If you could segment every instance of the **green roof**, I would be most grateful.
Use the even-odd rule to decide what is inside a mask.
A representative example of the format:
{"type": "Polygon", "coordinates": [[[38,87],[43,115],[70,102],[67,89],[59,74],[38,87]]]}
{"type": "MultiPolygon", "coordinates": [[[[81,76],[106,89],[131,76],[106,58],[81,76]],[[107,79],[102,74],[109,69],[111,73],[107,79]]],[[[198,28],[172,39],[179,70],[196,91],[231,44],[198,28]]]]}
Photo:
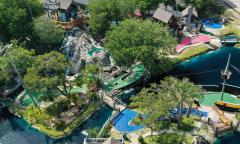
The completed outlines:
{"type": "MultiPolygon", "coordinates": [[[[203,97],[203,101],[202,99],[201,105],[212,106],[216,103],[214,102],[220,101],[221,99],[221,93],[219,92],[213,92],[211,93],[206,93],[203,97]]],[[[223,100],[223,101],[227,103],[238,104],[240,105],[240,99],[235,96],[232,95],[228,93],[224,93],[223,100]]]]}
{"type": "Polygon", "coordinates": [[[104,89],[108,91],[117,90],[115,89],[120,89],[129,85],[135,82],[140,79],[143,75],[145,71],[145,69],[143,65],[142,64],[138,64],[132,68],[132,72],[128,73],[125,73],[119,76],[118,77],[106,82],[105,83],[104,89]]]}

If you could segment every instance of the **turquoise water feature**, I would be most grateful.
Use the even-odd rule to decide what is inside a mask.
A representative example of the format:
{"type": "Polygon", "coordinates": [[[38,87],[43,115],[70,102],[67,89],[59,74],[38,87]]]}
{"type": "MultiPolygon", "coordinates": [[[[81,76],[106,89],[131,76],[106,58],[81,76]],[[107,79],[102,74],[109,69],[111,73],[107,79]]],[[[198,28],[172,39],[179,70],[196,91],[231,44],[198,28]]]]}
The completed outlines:
{"type": "MultiPolygon", "coordinates": [[[[129,109],[126,109],[119,113],[119,115],[114,119],[113,124],[114,127],[118,132],[123,133],[129,133],[137,131],[143,129],[144,127],[143,125],[139,125],[131,124],[131,122],[136,116],[137,118],[138,113],[129,109]]],[[[145,115],[144,117],[146,117],[145,115]]]]}
{"type": "MultiPolygon", "coordinates": [[[[217,91],[221,90],[221,85],[222,81],[220,73],[224,68],[226,64],[229,51],[232,54],[231,61],[230,71],[232,72],[231,78],[227,82],[228,85],[234,85],[234,87],[230,86],[226,89],[231,93],[238,93],[239,95],[240,89],[236,87],[240,87],[240,49],[235,48],[231,47],[224,47],[220,49],[194,58],[190,60],[184,62],[178,65],[170,74],[175,76],[182,77],[187,77],[197,84],[204,85],[207,90],[212,90],[213,88],[217,91]]],[[[105,123],[112,112],[111,108],[105,107],[99,111],[95,113],[92,117],[78,128],[70,135],[64,138],[56,140],[48,137],[43,134],[32,128],[22,119],[16,117],[8,113],[5,109],[0,115],[0,144],[15,144],[17,141],[17,144],[38,144],[73,143],[82,143],[83,139],[82,131],[88,128],[101,127],[105,123]]],[[[227,143],[231,144],[231,140],[227,143]]],[[[238,139],[240,136],[237,136],[238,139]]]]}
{"type": "MultiPolygon", "coordinates": [[[[205,90],[212,91],[221,91],[222,85],[221,70],[225,68],[227,61],[229,53],[231,53],[231,61],[230,70],[232,74],[230,78],[227,82],[226,92],[233,94],[240,94],[240,50],[239,48],[229,47],[223,47],[219,49],[218,50],[207,53],[191,59],[187,61],[180,63],[174,70],[170,72],[170,75],[180,77],[178,78],[187,77],[195,83],[203,86],[205,90]]],[[[229,135],[216,139],[216,140],[215,144],[235,144],[239,143],[240,139],[240,134],[232,133],[234,134],[229,135]]]]}
{"type": "Polygon", "coordinates": [[[99,52],[103,51],[103,48],[92,48],[92,49],[88,51],[88,55],[92,57],[94,53],[95,52],[99,52]]]}
{"type": "Polygon", "coordinates": [[[239,48],[229,47],[223,47],[215,51],[210,52],[206,54],[201,55],[184,62],[180,63],[170,74],[171,75],[179,77],[186,77],[191,78],[189,79],[197,84],[202,85],[207,89],[210,90],[219,91],[221,88],[222,79],[221,78],[221,70],[225,68],[227,61],[227,59],[230,52],[231,54],[231,61],[230,70],[232,74],[230,78],[227,82],[227,92],[233,93],[237,92],[236,93],[240,92],[238,87],[240,87],[240,50],[239,48]]]}
{"type": "Polygon", "coordinates": [[[93,114],[90,118],[90,119],[85,122],[72,133],[72,134],[61,139],[54,139],[47,136],[33,128],[24,120],[20,118],[16,117],[8,112],[7,109],[3,109],[0,114],[0,144],[60,144],[73,143],[77,143],[81,144],[83,141],[84,136],[80,133],[84,130],[97,127],[101,128],[111,115],[113,110],[110,108],[105,106],[93,114]]]}

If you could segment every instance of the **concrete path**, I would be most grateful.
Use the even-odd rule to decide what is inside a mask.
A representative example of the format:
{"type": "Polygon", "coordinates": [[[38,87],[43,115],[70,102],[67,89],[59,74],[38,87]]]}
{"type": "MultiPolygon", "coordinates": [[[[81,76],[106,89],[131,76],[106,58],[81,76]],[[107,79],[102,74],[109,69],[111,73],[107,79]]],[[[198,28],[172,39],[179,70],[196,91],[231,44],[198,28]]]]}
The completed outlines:
{"type": "Polygon", "coordinates": [[[240,19],[240,0],[222,0],[224,3],[224,5],[228,10],[229,11],[232,13],[235,18],[240,19]]]}

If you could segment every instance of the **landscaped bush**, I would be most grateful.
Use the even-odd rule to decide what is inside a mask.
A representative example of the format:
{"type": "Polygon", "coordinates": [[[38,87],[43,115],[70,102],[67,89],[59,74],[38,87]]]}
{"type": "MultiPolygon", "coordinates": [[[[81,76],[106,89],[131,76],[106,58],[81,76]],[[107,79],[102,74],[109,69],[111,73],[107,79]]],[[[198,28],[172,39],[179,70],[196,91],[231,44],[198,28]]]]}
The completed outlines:
{"type": "Polygon", "coordinates": [[[184,135],[180,135],[176,133],[166,133],[156,136],[152,136],[145,138],[146,143],[166,144],[182,144],[187,142],[186,137],[184,135]]]}
{"type": "Polygon", "coordinates": [[[94,127],[96,128],[91,128],[87,129],[88,136],[92,138],[93,138],[97,137],[98,133],[100,130],[100,128],[98,127],[94,127]]]}
{"type": "Polygon", "coordinates": [[[56,125],[56,129],[59,130],[63,129],[65,125],[65,122],[61,120],[59,120],[55,122],[56,125]]]}
{"type": "MultiPolygon", "coordinates": [[[[42,124],[44,123],[39,123],[35,124],[30,122],[30,124],[31,124],[35,127],[41,132],[44,133],[49,136],[55,138],[61,138],[69,134],[77,127],[83,122],[96,111],[99,105],[99,103],[97,102],[95,103],[90,103],[86,110],[78,117],[72,122],[65,127],[63,128],[65,129],[58,130],[50,128],[49,127],[50,124],[46,125],[42,124]]],[[[25,115],[23,115],[25,119],[26,119],[25,115]]],[[[38,117],[37,117],[33,119],[38,119],[38,117]]],[[[31,115],[34,117],[35,117],[35,115],[31,115]]],[[[50,121],[51,117],[49,120],[50,121]]]]}
{"type": "Polygon", "coordinates": [[[139,136],[138,139],[139,143],[142,144],[146,144],[142,136],[139,136]]]}
{"type": "Polygon", "coordinates": [[[102,131],[100,136],[98,137],[107,138],[111,136],[111,132],[112,126],[111,124],[108,124],[102,131]]]}
{"type": "Polygon", "coordinates": [[[49,126],[50,119],[52,118],[51,115],[48,114],[40,109],[39,108],[30,106],[30,107],[27,108],[23,113],[24,118],[29,122],[32,124],[42,124],[48,126],[49,126]]]}
{"type": "Polygon", "coordinates": [[[191,117],[184,117],[182,121],[182,124],[181,129],[185,131],[189,131],[193,130],[194,126],[194,119],[191,117]]]}
{"type": "Polygon", "coordinates": [[[66,111],[69,107],[69,103],[67,99],[62,99],[60,100],[55,102],[49,106],[47,107],[46,111],[50,114],[56,116],[57,116],[61,114],[61,112],[66,111]]]}

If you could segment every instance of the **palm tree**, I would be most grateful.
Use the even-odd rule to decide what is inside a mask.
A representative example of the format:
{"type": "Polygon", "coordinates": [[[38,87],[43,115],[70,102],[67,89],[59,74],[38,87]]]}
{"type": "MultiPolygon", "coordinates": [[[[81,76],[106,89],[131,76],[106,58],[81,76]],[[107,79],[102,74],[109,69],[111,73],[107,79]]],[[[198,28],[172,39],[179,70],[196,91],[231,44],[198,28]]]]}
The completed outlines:
{"type": "Polygon", "coordinates": [[[186,78],[184,78],[181,80],[177,79],[173,77],[168,77],[163,81],[161,82],[161,86],[164,91],[165,94],[169,95],[169,98],[171,98],[171,102],[175,104],[175,106],[179,107],[178,120],[178,122],[177,127],[180,128],[182,116],[182,112],[184,107],[184,103],[189,103],[189,110],[191,109],[194,98],[198,98],[199,95],[201,95],[202,90],[197,87],[186,78]]]}
{"type": "Polygon", "coordinates": [[[188,109],[187,113],[187,117],[189,117],[190,113],[190,111],[194,102],[194,100],[197,100],[195,99],[200,100],[202,98],[203,94],[203,90],[200,86],[196,86],[192,83],[190,82],[188,87],[187,98],[188,109]]]}
{"type": "Polygon", "coordinates": [[[98,85],[100,79],[99,76],[99,72],[100,70],[98,66],[94,64],[92,64],[90,65],[84,66],[86,67],[82,70],[81,75],[78,76],[75,82],[78,86],[84,86],[84,87],[86,90],[87,95],[89,96],[90,100],[94,100],[91,98],[94,98],[95,94],[95,92],[90,89],[93,88],[94,85],[98,85]]]}

